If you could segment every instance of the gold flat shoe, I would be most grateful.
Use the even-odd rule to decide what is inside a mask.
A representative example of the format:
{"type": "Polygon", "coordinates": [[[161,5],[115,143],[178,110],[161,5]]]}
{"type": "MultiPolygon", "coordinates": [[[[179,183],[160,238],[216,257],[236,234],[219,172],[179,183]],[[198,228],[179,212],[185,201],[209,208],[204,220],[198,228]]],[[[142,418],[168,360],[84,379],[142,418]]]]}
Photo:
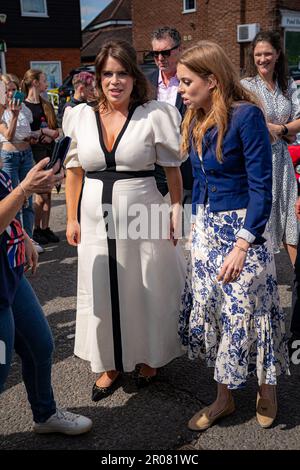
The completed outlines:
{"type": "Polygon", "coordinates": [[[235,407],[232,395],[225,408],[221,411],[215,415],[209,417],[209,413],[212,406],[209,406],[204,408],[194,415],[188,423],[188,428],[194,431],[203,431],[207,429],[216,421],[223,417],[227,416],[231,414],[235,411],[235,407]]]}
{"type": "Polygon", "coordinates": [[[257,394],[256,413],[256,417],[258,422],[261,427],[266,428],[271,427],[276,417],[277,413],[277,404],[276,393],[274,393],[274,401],[261,397],[259,391],[257,394]]]}

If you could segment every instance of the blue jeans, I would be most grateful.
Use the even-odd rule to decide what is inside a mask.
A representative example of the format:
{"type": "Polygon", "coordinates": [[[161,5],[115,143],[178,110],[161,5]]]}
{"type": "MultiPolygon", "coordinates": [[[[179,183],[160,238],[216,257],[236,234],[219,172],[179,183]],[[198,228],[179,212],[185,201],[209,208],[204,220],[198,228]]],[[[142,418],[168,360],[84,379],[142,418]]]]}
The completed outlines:
{"type": "MultiPolygon", "coordinates": [[[[9,151],[1,150],[1,157],[3,164],[3,169],[10,177],[12,181],[12,185],[14,189],[25,177],[34,164],[33,155],[31,149],[27,149],[23,151],[9,151]]],[[[29,205],[27,208],[23,208],[21,212],[16,216],[31,239],[32,238],[34,221],[34,214],[32,196],[29,199],[29,205]]]]}
{"type": "Polygon", "coordinates": [[[56,410],[51,383],[51,372],[53,345],[53,338],[47,321],[37,298],[31,286],[25,277],[23,276],[18,287],[12,307],[0,309],[0,394],[3,389],[5,381],[8,375],[11,363],[13,348],[20,357],[22,364],[22,375],[35,422],[45,422],[56,410]]]}

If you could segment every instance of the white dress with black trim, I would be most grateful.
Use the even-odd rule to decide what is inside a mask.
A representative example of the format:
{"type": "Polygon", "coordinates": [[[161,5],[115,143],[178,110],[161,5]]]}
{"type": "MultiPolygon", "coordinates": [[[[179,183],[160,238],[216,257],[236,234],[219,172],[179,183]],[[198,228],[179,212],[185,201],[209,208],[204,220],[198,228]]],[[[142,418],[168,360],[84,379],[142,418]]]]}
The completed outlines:
{"type": "Polygon", "coordinates": [[[73,139],[66,163],[67,168],[81,167],[86,171],[80,206],[81,242],[78,247],[78,280],[75,354],[83,359],[90,361],[92,370],[97,373],[108,370],[132,371],[139,362],[159,368],[183,353],[177,332],[181,293],[184,286],[186,265],[182,250],[179,246],[175,247],[169,239],[151,234],[151,229],[157,228],[152,222],[148,224],[151,210],[166,202],[158,191],[153,175],[154,163],[169,167],[178,167],[182,162],[179,151],[179,136],[180,116],[176,108],[166,103],[150,102],[132,109],[111,151],[106,150],[103,138],[99,113],[86,104],[78,105],[67,114],[63,123],[64,133],[73,139]],[[124,227],[129,231],[124,234],[124,227]]]}

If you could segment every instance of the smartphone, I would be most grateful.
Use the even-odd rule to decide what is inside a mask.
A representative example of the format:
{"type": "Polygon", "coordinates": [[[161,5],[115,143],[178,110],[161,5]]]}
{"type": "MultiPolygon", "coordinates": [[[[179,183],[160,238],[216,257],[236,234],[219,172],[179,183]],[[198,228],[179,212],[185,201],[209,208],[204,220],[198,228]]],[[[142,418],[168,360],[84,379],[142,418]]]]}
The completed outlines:
{"type": "Polygon", "coordinates": [[[0,82],[0,104],[4,106],[6,103],[6,87],[3,81],[1,79],[0,82]]]}
{"type": "Polygon", "coordinates": [[[53,168],[53,167],[59,159],[60,161],[60,167],[58,171],[59,172],[64,163],[66,157],[71,143],[71,138],[67,136],[65,136],[55,141],[55,145],[49,162],[46,166],[45,169],[47,170],[53,168]]]}
{"type": "Polygon", "coordinates": [[[18,90],[17,90],[13,93],[12,100],[17,101],[19,101],[20,105],[25,99],[25,94],[22,92],[18,90]]]}

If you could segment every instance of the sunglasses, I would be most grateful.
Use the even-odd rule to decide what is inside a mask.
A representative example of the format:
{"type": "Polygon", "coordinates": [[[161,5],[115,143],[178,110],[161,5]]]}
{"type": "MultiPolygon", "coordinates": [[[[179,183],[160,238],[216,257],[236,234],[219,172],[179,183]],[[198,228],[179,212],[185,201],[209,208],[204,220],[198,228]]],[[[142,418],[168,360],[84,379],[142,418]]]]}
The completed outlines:
{"type": "Polygon", "coordinates": [[[151,51],[151,55],[156,58],[160,57],[158,56],[161,55],[163,57],[170,57],[171,53],[171,51],[175,50],[175,49],[179,48],[180,45],[178,44],[173,47],[172,48],[160,51],[151,51]]]}

